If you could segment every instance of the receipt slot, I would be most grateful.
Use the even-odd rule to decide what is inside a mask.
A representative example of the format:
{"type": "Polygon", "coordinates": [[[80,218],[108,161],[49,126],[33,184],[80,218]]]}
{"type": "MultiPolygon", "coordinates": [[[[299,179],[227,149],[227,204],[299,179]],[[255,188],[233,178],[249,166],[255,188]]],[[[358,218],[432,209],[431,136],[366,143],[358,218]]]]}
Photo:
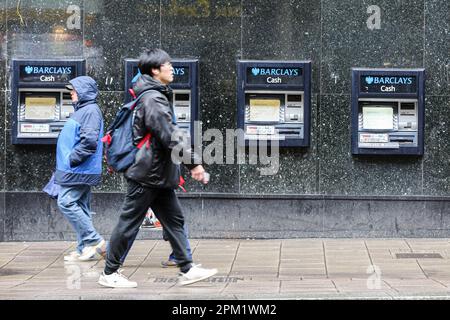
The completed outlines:
{"type": "Polygon", "coordinates": [[[238,128],[244,129],[245,145],[248,145],[250,140],[258,140],[262,138],[269,141],[277,139],[280,147],[308,147],[310,140],[310,116],[311,94],[311,61],[238,61],[237,65],[238,71],[238,128]]]}
{"type": "MultiPolygon", "coordinates": [[[[172,101],[177,121],[178,127],[184,130],[190,135],[192,145],[194,142],[194,122],[199,120],[199,109],[198,105],[199,101],[198,74],[198,60],[183,60],[173,59],[172,63],[174,70],[174,79],[170,86],[173,91],[172,101]]],[[[132,86],[132,80],[138,73],[138,59],[125,59],[125,102],[129,102],[133,98],[129,90],[132,86]]]]}
{"type": "Polygon", "coordinates": [[[78,76],[85,75],[85,60],[32,60],[12,59],[12,85],[11,89],[12,101],[12,144],[56,144],[58,136],[65,123],[74,111],[69,90],[64,87],[68,81],[78,76]]]}
{"type": "Polygon", "coordinates": [[[365,69],[353,68],[352,73],[352,153],[356,155],[423,155],[424,127],[424,69],[365,69]]]}

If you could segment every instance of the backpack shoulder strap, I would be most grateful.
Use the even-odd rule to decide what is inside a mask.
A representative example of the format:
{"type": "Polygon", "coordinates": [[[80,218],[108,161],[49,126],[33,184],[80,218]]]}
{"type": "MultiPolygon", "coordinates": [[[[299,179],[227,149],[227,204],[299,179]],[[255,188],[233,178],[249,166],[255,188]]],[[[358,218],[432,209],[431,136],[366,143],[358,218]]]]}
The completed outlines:
{"type": "Polygon", "coordinates": [[[150,90],[147,90],[143,92],[138,96],[137,96],[135,100],[133,100],[134,104],[132,105],[130,109],[133,110],[136,106],[140,98],[146,94],[147,93],[152,92],[150,91],[157,92],[159,91],[152,89],[148,89],[150,90]]]}

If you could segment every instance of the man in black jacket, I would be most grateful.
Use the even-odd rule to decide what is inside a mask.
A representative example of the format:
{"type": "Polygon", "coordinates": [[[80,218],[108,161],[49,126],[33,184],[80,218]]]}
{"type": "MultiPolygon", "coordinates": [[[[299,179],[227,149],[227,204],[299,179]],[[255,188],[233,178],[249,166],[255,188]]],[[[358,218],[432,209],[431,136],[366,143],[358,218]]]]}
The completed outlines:
{"type": "Polygon", "coordinates": [[[179,186],[180,176],[180,169],[179,164],[173,163],[171,155],[174,148],[189,153],[190,163],[184,163],[195,180],[206,183],[206,172],[201,164],[201,160],[176,132],[180,129],[176,125],[173,107],[170,102],[173,91],[167,85],[173,81],[173,69],[170,56],[164,51],[160,49],[152,49],[144,52],[139,58],[139,68],[142,74],[133,87],[136,96],[143,94],[136,105],[133,126],[133,136],[135,145],[142,144],[143,140],[150,138],[139,150],[133,164],[125,171],[128,187],[121,214],[118,223],[112,232],[104,272],[100,277],[98,283],[104,286],[125,288],[136,287],[138,283],[130,281],[120,273],[121,258],[127,249],[129,241],[134,235],[144,219],[148,208],[151,207],[164,228],[181,271],[178,284],[185,285],[206,279],[217,273],[217,269],[205,269],[193,264],[186,251],[186,245],[187,239],[183,229],[184,223],[184,217],[175,190],[179,186]]]}

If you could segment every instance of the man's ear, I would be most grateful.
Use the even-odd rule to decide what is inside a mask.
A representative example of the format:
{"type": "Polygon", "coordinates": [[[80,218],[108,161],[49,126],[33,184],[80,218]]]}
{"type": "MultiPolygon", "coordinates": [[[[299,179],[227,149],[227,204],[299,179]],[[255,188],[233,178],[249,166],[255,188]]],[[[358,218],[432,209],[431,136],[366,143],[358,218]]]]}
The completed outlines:
{"type": "Polygon", "coordinates": [[[158,68],[151,68],[152,76],[158,75],[160,73],[160,69],[158,68]]]}

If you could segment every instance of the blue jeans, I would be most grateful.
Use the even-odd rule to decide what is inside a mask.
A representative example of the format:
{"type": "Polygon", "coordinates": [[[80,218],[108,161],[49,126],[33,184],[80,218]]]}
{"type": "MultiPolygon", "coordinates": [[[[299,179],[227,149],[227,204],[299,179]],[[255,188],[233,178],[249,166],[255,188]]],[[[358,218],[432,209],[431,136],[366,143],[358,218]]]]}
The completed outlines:
{"type": "MultiPolygon", "coordinates": [[[[186,236],[186,248],[188,255],[188,256],[192,261],[192,254],[190,244],[188,237],[188,231],[187,224],[184,224],[184,232],[186,236]]],[[[177,262],[176,261],[175,256],[173,250],[169,256],[168,260],[177,262]]],[[[165,236],[164,239],[164,240],[168,241],[168,238],[167,240],[165,236]]],[[[163,232],[164,234],[164,231],[163,232]]]]}
{"type": "MultiPolygon", "coordinates": [[[[121,264],[123,264],[138,234],[139,230],[138,228],[134,235],[130,240],[127,248],[120,260],[121,264]]],[[[190,244],[188,238],[188,231],[187,226],[188,225],[184,224],[184,232],[186,236],[187,239],[186,248],[189,259],[193,260],[192,259],[192,254],[190,244]]],[[[169,260],[174,261],[176,261],[173,250],[169,256],[169,260]]],[[[167,239],[163,239],[166,240],[167,242],[167,239]]]]}
{"type": "Polygon", "coordinates": [[[61,189],[59,193],[57,202],[59,209],[72,226],[77,235],[77,250],[80,254],[84,247],[96,245],[103,240],[94,227],[92,221],[90,206],[91,194],[91,187],[88,185],[76,185],[74,186],[61,186],[61,189]]]}

